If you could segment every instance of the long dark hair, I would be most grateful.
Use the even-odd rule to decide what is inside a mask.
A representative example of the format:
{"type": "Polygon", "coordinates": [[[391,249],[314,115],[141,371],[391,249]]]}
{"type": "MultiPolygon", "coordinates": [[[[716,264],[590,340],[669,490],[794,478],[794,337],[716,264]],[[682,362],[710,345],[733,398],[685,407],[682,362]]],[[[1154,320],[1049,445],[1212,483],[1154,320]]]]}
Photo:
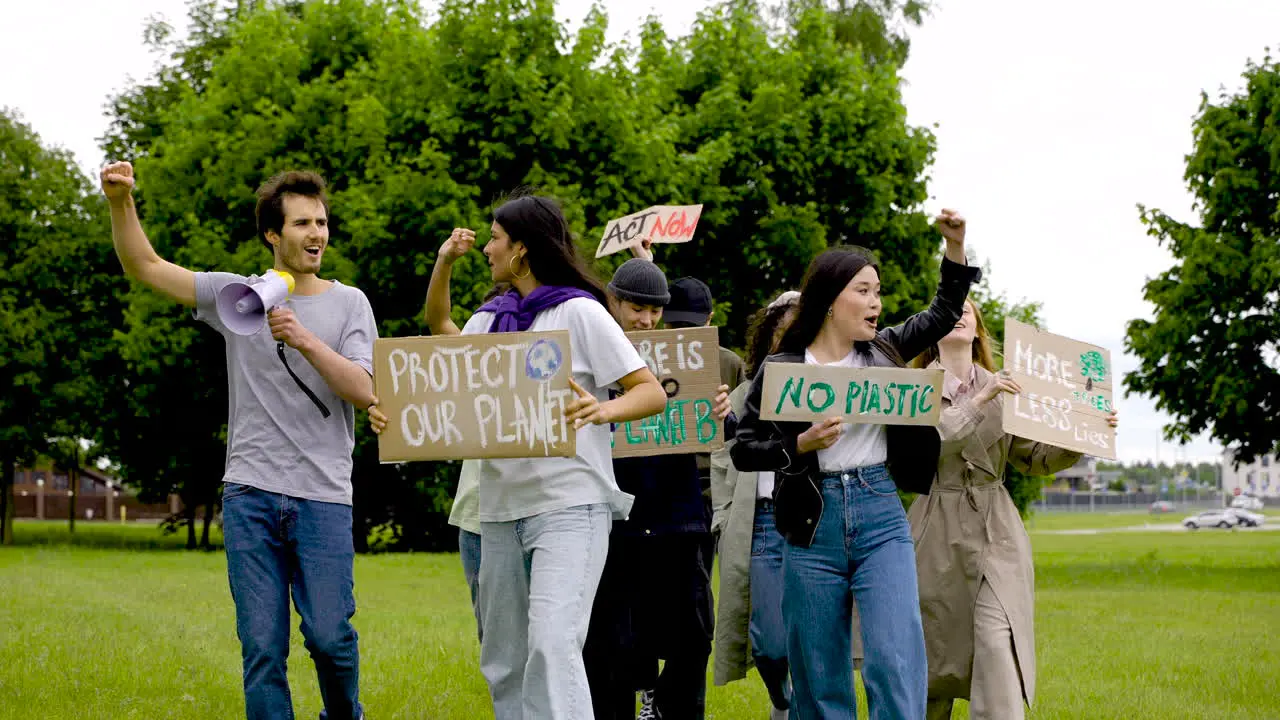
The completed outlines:
{"type": "Polygon", "coordinates": [[[527,249],[526,259],[533,275],[541,284],[575,287],[591,293],[603,304],[606,300],[604,286],[591,273],[578,255],[568,224],[558,203],[550,198],[525,193],[507,200],[494,210],[494,220],[503,228],[513,241],[522,243],[527,249]]]}
{"type": "Polygon", "coordinates": [[[798,301],[797,299],[778,301],[756,312],[752,317],[748,331],[747,362],[746,372],[749,378],[754,378],[768,356],[773,352],[774,338],[780,325],[785,319],[788,313],[793,311],[798,301]]]}
{"type": "MultiPolygon", "coordinates": [[[[836,299],[860,270],[869,265],[879,273],[879,265],[873,253],[865,248],[854,246],[838,246],[826,250],[813,260],[807,270],[802,284],[798,310],[796,316],[779,344],[779,352],[803,354],[816,338],[828,317],[828,312],[836,299]]],[[[861,353],[867,348],[859,347],[861,353]]]]}

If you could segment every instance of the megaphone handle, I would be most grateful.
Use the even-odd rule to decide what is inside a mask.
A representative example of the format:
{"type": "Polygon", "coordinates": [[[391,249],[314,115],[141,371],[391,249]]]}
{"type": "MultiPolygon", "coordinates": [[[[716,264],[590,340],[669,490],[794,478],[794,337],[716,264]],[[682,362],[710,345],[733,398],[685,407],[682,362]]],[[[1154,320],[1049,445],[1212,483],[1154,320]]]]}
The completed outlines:
{"type": "Polygon", "coordinates": [[[282,341],[277,341],[277,354],[285,368],[295,382],[299,387],[316,406],[320,411],[322,415],[326,419],[330,417],[331,412],[306,384],[302,381],[289,365],[285,353],[285,343],[282,341]]]}

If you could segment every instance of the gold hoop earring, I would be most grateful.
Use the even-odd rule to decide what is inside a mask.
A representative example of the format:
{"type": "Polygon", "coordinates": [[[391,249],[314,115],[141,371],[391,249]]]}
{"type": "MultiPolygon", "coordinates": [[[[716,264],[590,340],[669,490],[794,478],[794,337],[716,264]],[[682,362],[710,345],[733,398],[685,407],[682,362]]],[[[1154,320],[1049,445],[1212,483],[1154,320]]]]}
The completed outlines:
{"type": "Polygon", "coordinates": [[[531,268],[527,269],[523,275],[517,274],[513,266],[513,261],[521,259],[513,256],[508,260],[508,269],[515,280],[522,280],[528,278],[531,273],[531,268]]]}

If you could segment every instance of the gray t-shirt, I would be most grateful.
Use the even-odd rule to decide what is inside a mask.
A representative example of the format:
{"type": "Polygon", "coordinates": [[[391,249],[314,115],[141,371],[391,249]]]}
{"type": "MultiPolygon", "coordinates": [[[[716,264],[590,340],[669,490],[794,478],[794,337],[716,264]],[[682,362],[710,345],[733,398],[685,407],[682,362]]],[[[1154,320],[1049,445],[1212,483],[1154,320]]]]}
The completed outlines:
{"type": "MultiPolygon", "coordinates": [[[[610,505],[615,518],[620,519],[629,515],[634,496],[621,491],[616,484],[611,455],[611,427],[607,424],[586,426],[577,430],[575,458],[553,457],[509,459],[484,459],[478,461],[479,517],[480,522],[506,522],[575,506],[600,503],[610,505]]],[[[609,388],[618,388],[617,381],[629,374],[647,367],[616,321],[598,301],[586,298],[573,298],[537,314],[529,332],[569,330],[573,379],[601,402],[609,401],[609,388]]],[[[486,333],[494,317],[492,312],[476,312],[462,330],[463,335],[486,333]]]]}
{"type": "MultiPolygon", "coordinates": [[[[226,466],[224,480],[302,499],[351,505],[352,499],[351,473],[354,442],[354,408],[335,393],[299,351],[285,345],[284,351],[290,368],[332,413],[327,419],[292,378],[277,354],[277,343],[266,324],[254,336],[240,336],[229,331],[217,316],[215,300],[218,292],[230,282],[247,280],[244,276],[227,273],[196,273],[196,318],[219,331],[226,341],[229,404],[226,466]]],[[[372,374],[373,345],[377,332],[371,306],[362,291],[335,281],[327,291],[311,296],[293,295],[283,305],[293,310],[300,323],[338,353],[372,374]]]]}

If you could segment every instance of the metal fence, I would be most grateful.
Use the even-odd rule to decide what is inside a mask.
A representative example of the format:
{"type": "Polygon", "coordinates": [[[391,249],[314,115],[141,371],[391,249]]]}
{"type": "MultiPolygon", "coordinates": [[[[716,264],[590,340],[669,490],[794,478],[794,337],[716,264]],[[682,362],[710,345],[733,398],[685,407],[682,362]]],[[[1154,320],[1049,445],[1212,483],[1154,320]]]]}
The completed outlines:
{"type": "Polygon", "coordinates": [[[1221,490],[1207,490],[1191,489],[1158,493],[1102,491],[1046,492],[1032,506],[1035,511],[1111,512],[1129,510],[1149,510],[1152,504],[1158,501],[1172,502],[1177,511],[1196,509],[1200,510],[1226,507],[1230,501],[1230,495],[1221,490]]]}

